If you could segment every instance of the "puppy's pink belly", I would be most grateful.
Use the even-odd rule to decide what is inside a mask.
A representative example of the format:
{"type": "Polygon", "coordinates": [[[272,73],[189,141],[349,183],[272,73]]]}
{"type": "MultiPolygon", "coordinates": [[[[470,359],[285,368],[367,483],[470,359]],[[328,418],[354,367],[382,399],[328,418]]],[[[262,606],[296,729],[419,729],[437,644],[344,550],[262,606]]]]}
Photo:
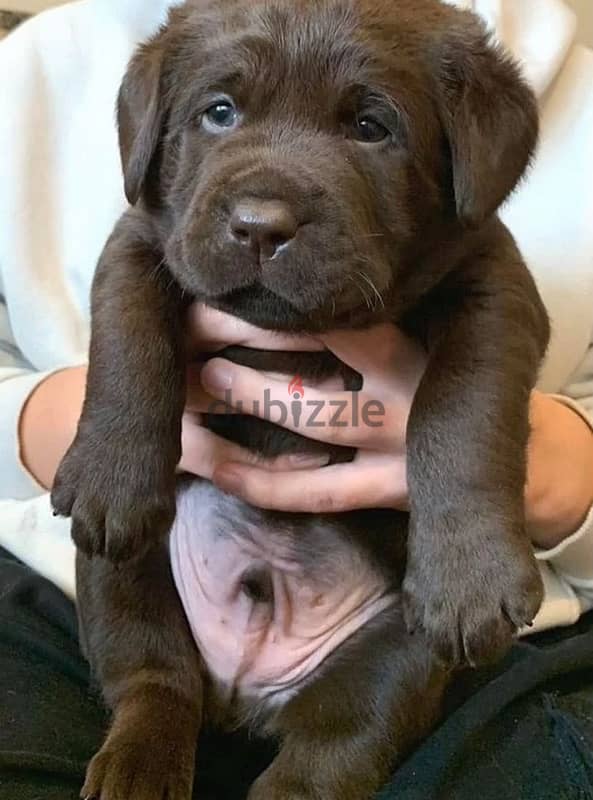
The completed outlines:
{"type": "Polygon", "coordinates": [[[230,692],[236,691],[245,696],[264,696],[290,688],[308,676],[337,647],[369,620],[393,602],[383,579],[353,547],[347,546],[336,530],[316,523],[310,534],[316,538],[314,558],[307,557],[307,542],[287,532],[262,527],[262,517],[236,500],[222,494],[209,484],[195,482],[179,494],[177,518],[171,533],[171,562],[176,585],[197,644],[211,675],[230,692]]]}

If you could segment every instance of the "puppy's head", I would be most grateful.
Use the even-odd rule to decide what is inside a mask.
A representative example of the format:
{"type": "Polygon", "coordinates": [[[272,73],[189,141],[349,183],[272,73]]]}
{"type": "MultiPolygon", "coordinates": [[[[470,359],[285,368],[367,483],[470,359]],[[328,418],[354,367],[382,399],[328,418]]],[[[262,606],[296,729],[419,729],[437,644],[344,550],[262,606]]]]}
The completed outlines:
{"type": "MultiPolygon", "coordinates": [[[[168,265],[183,289],[266,327],[315,329],[354,319],[361,310],[376,313],[405,290],[427,249],[466,226],[478,226],[494,213],[527,167],[537,136],[536,103],[511,60],[493,45],[476,18],[430,0],[193,0],[173,12],[168,25],[132,59],[119,98],[120,141],[127,197],[133,205],[140,199],[158,224],[168,265]]],[[[425,282],[438,279],[437,252],[425,282]]]]}

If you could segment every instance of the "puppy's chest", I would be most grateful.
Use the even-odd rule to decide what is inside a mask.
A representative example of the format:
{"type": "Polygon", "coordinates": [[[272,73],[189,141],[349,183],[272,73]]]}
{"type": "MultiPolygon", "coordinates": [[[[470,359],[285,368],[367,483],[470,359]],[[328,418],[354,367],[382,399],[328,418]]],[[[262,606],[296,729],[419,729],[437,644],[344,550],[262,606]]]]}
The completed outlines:
{"type": "Polygon", "coordinates": [[[311,518],[310,525],[301,525],[298,531],[270,527],[263,515],[203,482],[194,482],[179,491],[177,518],[171,533],[170,546],[173,575],[195,640],[218,694],[227,699],[284,701],[349,637],[393,602],[393,597],[387,578],[330,524],[311,518]]]}

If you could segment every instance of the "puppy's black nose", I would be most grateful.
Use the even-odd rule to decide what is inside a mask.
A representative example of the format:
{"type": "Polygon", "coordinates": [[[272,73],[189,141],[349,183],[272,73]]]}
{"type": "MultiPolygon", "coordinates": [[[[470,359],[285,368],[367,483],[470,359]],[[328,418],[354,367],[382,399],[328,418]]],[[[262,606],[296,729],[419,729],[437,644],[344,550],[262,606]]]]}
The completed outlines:
{"type": "Polygon", "coordinates": [[[247,198],[237,203],[230,219],[230,230],[232,237],[243,245],[250,247],[260,259],[272,259],[280,248],[288,244],[295,236],[299,227],[296,219],[288,204],[278,200],[263,200],[255,198],[247,198]]]}

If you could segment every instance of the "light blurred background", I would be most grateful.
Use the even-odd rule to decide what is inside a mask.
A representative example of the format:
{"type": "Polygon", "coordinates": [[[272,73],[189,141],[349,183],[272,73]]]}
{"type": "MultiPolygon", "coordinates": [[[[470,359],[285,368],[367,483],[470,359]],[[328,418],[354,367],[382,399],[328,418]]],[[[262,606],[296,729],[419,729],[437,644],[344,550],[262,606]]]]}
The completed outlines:
{"type": "MultiPolygon", "coordinates": [[[[579,33],[581,40],[593,47],[593,0],[564,0],[579,14],[580,28],[579,33]]],[[[22,13],[34,13],[50,7],[62,4],[66,0],[0,0],[0,10],[22,13]]]]}

